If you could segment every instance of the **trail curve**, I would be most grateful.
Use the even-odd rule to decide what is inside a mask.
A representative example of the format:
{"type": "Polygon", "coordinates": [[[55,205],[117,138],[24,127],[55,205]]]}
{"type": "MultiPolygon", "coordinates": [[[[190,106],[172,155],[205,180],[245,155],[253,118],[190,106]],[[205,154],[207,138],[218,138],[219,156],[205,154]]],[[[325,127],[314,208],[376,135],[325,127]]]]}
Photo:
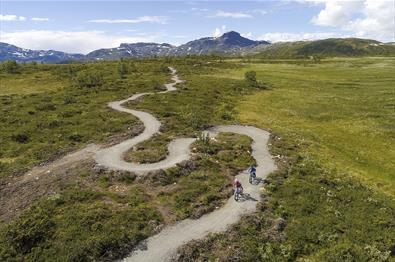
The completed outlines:
{"type": "MultiPolygon", "coordinates": [[[[246,196],[240,201],[236,202],[233,197],[229,199],[224,206],[195,220],[191,219],[186,219],[163,229],[160,233],[149,238],[140,245],[140,249],[136,249],[127,257],[122,260],[132,262],[149,261],[169,261],[176,252],[179,247],[195,239],[200,239],[211,233],[224,231],[231,225],[235,223],[244,215],[255,211],[257,202],[260,198],[260,186],[248,184],[248,175],[241,171],[237,176],[243,185],[246,196]]],[[[110,169],[130,171],[142,174],[149,171],[169,168],[185,160],[189,159],[190,155],[190,145],[197,139],[193,138],[178,138],[169,143],[168,149],[169,153],[165,159],[156,163],[145,164],[141,164],[126,162],[123,158],[124,153],[137,144],[151,138],[154,134],[158,133],[161,123],[152,115],[146,112],[129,109],[122,106],[125,103],[139,98],[150,93],[141,93],[124,100],[112,102],[108,104],[112,109],[134,115],[142,121],[145,127],[144,131],[139,135],[108,148],[97,150],[94,157],[97,163],[110,169]]],[[[277,168],[268,150],[267,144],[269,139],[270,134],[266,131],[252,126],[234,125],[223,126],[216,126],[205,131],[210,137],[214,137],[223,132],[230,132],[249,136],[253,140],[251,153],[257,163],[257,175],[262,179],[277,168]]],[[[174,68],[170,68],[172,72],[172,83],[166,84],[166,90],[159,93],[164,93],[177,90],[174,85],[183,82],[178,77],[174,68]]]]}

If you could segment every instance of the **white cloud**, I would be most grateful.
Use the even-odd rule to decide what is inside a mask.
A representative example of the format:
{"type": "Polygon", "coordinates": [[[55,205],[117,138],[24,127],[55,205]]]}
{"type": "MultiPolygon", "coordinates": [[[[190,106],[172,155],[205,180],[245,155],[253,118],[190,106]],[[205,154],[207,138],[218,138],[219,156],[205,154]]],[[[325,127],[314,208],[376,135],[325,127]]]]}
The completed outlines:
{"type": "Polygon", "coordinates": [[[0,14],[0,21],[25,21],[26,19],[26,17],[22,16],[10,15],[6,15],[0,14]]]}
{"type": "Polygon", "coordinates": [[[370,37],[385,40],[391,41],[395,41],[395,5],[393,1],[367,0],[364,2],[363,11],[364,17],[355,19],[350,21],[345,27],[346,31],[347,30],[353,31],[359,37],[370,37]]]}
{"type": "Polygon", "coordinates": [[[395,41],[395,17],[394,19],[395,8],[394,1],[388,0],[345,0],[341,1],[333,0],[300,0],[303,2],[308,2],[325,6],[317,15],[312,18],[313,23],[320,26],[325,26],[336,27],[344,31],[349,32],[358,37],[377,39],[383,41],[395,41]]]}
{"type": "Polygon", "coordinates": [[[50,20],[49,18],[34,17],[30,19],[33,21],[40,22],[46,22],[50,20]]]}
{"type": "Polygon", "coordinates": [[[192,8],[189,10],[193,11],[202,12],[207,12],[210,10],[206,8],[192,8]]]}
{"type": "Polygon", "coordinates": [[[165,16],[141,16],[134,19],[100,19],[90,20],[87,22],[94,23],[105,23],[110,24],[127,23],[131,23],[133,24],[138,23],[142,23],[146,22],[153,23],[165,24],[167,22],[168,18],[165,16]]]}
{"type": "Polygon", "coordinates": [[[226,25],[222,25],[221,27],[215,29],[213,33],[212,32],[213,37],[219,37],[225,33],[226,31],[226,25]]]}
{"type": "Polygon", "coordinates": [[[269,13],[265,10],[261,9],[255,9],[251,12],[255,13],[259,13],[257,14],[265,15],[269,13]]]}
{"type": "Polygon", "coordinates": [[[147,42],[152,42],[163,35],[163,33],[153,33],[142,36],[112,35],[102,31],[63,31],[41,30],[30,30],[28,31],[14,31],[12,32],[0,31],[0,42],[4,42],[25,48],[34,49],[42,49],[47,50],[51,49],[56,50],[75,53],[86,53],[101,48],[117,47],[122,43],[147,42]]]}
{"type": "Polygon", "coordinates": [[[138,32],[141,30],[139,29],[126,29],[122,31],[129,32],[138,32]]]}
{"type": "Polygon", "coordinates": [[[247,38],[251,38],[253,34],[251,33],[253,32],[249,32],[245,33],[242,33],[241,36],[247,38]]]}
{"type": "Polygon", "coordinates": [[[219,10],[212,16],[209,17],[217,17],[234,18],[238,18],[236,19],[245,18],[253,18],[253,16],[249,14],[240,12],[228,12],[220,10],[219,10]]]}
{"type": "Polygon", "coordinates": [[[312,22],[317,25],[326,26],[342,26],[346,24],[350,20],[353,13],[360,11],[363,5],[363,1],[339,1],[333,0],[331,1],[325,1],[325,8],[319,12],[318,16],[313,17],[312,22]]]}
{"type": "Polygon", "coordinates": [[[320,32],[318,33],[298,33],[278,32],[274,32],[272,33],[266,33],[258,37],[258,40],[263,40],[273,42],[280,42],[299,41],[314,40],[330,38],[340,38],[349,37],[349,35],[345,35],[337,33],[320,32]]]}

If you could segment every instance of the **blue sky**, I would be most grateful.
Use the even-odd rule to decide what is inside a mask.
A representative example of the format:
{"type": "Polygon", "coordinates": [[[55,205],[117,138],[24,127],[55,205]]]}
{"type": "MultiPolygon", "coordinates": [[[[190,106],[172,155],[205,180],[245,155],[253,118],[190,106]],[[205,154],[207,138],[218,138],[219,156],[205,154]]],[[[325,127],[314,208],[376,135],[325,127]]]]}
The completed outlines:
{"type": "Polygon", "coordinates": [[[218,36],[227,31],[234,30],[251,39],[268,40],[273,42],[318,39],[332,37],[358,37],[371,38],[383,41],[394,41],[394,0],[345,0],[341,1],[327,0],[301,0],[289,1],[282,0],[278,1],[113,1],[42,1],[2,1],[0,13],[1,32],[0,41],[32,49],[53,49],[62,51],[86,53],[98,48],[118,46],[121,42],[165,42],[178,45],[197,38],[209,36],[218,36]]]}

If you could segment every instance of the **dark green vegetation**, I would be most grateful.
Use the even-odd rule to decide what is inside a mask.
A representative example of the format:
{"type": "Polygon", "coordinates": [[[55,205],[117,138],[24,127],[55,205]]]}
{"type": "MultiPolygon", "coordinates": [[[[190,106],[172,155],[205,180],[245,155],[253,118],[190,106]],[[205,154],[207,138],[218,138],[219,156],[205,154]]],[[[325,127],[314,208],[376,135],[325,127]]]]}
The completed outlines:
{"type": "Polygon", "coordinates": [[[19,64],[12,60],[10,60],[3,62],[1,65],[1,71],[2,71],[9,74],[14,74],[18,73],[20,67],[19,64]]]}
{"type": "Polygon", "coordinates": [[[161,206],[170,207],[170,212],[175,215],[177,219],[184,219],[188,217],[199,218],[202,214],[213,211],[217,207],[222,205],[223,200],[228,198],[232,193],[230,185],[233,178],[240,171],[245,169],[255,161],[249,154],[251,141],[249,137],[225,133],[219,135],[215,141],[199,138],[197,142],[193,145],[194,151],[197,155],[195,158],[195,163],[189,167],[192,172],[185,176],[181,176],[180,168],[176,168],[166,171],[167,178],[172,178],[165,183],[177,183],[170,188],[159,191],[157,196],[161,206]]]}
{"type": "Polygon", "coordinates": [[[60,194],[41,200],[0,232],[0,257],[2,261],[90,261],[100,259],[113,259],[126,252],[133,246],[153,232],[154,228],[161,220],[160,214],[148,203],[145,195],[137,189],[131,189],[127,195],[119,195],[109,192],[101,193],[76,186],[71,186],[60,194]]]}
{"type": "MultiPolygon", "coordinates": [[[[167,171],[154,173],[139,179],[133,174],[94,170],[87,167],[72,171],[68,176],[73,176],[77,184],[68,185],[54,196],[44,197],[21,215],[9,223],[0,225],[0,261],[21,261],[54,260],[71,261],[110,260],[125,254],[139,241],[159,229],[158,225],[190,216],[197,217],[216,208],[231,194],[230,183],[234,174],[251,164],[252,160],[248,153],[250,149],[249,138],[224,133],[216,140],[200,140],[194,145],[195,159],[167,171]]],[[[124,132],[137,125],[132,116],[113,111],[106,106],[107,102],[126,97],[136,92],[157,91],[169,75],[163,64],[167,61],[122,61],[136,65],[137,73],[128,71],[127,75],[120,74],[118,62],[104,62],[85,65],[41,65],[22,65],[20,74],[24,77],[33,77],[43,71],[58,78],[59,71],[66,74],[81,66],[84,70],[75,70],[75,76],[58,79],[64,86],[58,90],[32,89],[32,95],[4,95],[4,109],[10,110],[9,116],[24,121],[28,132],[16,132],[6,125],[2,127],[10,134],[2,138],[6,142],[4,152],[13,152],[16,158],[29,160],[32,165],[41,159],[46,160],[56,154],[80,147],[89,142],[106,141],[110,135],[124,132]],[[47,125],[39,130],[28,127],[50,120],[59,121],[58,125],[47,125]],[[68,121],[64,120],[63,113],[77,110],[82,112],[67,117],[68,121]],[[43,158],[33,158],[28,152],[41,153],[43,158]],[[23,151],[15,151],[20,145],[25,147],[23,151]],[[96,81],[97,76],[104,81],[96,81]],[[44,108],[37,111],[36,106],[44,108]],[[31,115],[28,110],[35,111],[31,115]]],[[[129,106],[150,111],[161,118],[163,128],[161,136],[146,142],[142,147],[156,147],[158,141],[166,141],[178,135],[199,136],[200,130],[214,123],[230,122],[235,116],[231,109],[237,98],[254,90],[241,80],[218,81],[214,88],[211,84],[215,79],[211,77],[198,77],[198,75],[217,72],[222,68],[235,68],[234,64],[190,58],[191,59],[170,61],[189,82],[180,87],[180,92],[145,97],[137,104],[129,106]]],[[[3,154],[3,180],[13,172],[8,170],[22,171],[25,162],[18,162],[3,154]]],[[[1,76],[11,83],[15,80],[8,73],[1,76]]],[[[160,142],[164,148],[168,144],[160,142]]]]}
{"type": "Polygon", "coordinates": [[[1,73],[1,108],[5,113],[0,124],[2,179],[13,173],[89,143],[106,141],[111,135],[123,133],[138,124],[133,118],[107,108],[106,103],[142,91],[158,91],[169,76],[164,65],[173,65],[187,82],[178,86],[180,91],[150,95],[127,106],[150,112],[162,121],[161,134],[142,144],[127,157],[137,162],[156,161],[164,157],[168,141],[176,137],[198,137],[193,150],[196,154],[192,160],[163,172],[155,172],[139,179],[134,174],[92,170],[88,167],[73,172],[77,182],[64,188],[56,196],[45,197],[8,224],[0,225],[0,261],[25,260],[29,261],[56,260],[56,254],[63,261],[109,260],[123,255],[140,240],[152,234],[168,222],[189,217],[197,217],[221,205],[230,195],[230,178],[253,162],[248,154],[250,139],[225,133],[214,141],[201,136],[201,130],[216,124],[244,123],[270,129],[279,136],[272,139],[270,148],[281,166],[280,171],[271,175],[266,186],[267,191],[257,213],[244,219],[226,234],[215,235],[204,243],[189,246],[183,253],[183,258],[202,260],[206,257],[212,259],[254,261],[258,258],[264,261],[308,260],[313,261],[383,261],[394,259],[394,223],[395,209],[393,195],[394,154],[393,113],[393,58],[299,60],[293,61],[256,60],[250,64],[243,64],[239,61],[189,57],[181,59],[146,60],[64,65],[22,65],[16,73],[1,73]],[[263,91],[251,84],[255,82],[271,88],[263,91]],[[255,75],[244,76],[247,71],[256,71],[255,75]]]}
{"type": "Polygon", "coordinates": [[[207,239],[189,244],[183,248],[179,261],[293,261],[297,260],[316,261],[388,261],[395,256],[395,220],[395,204],[394,199],[369,189],[353,179],[341,176],[323,169],[310,160],[298,154],[299,147],[293,145],[291,141],[285,141],[273,136],[272,143],[272,153],[283,156],[279,163],[281,167],[279,171],[271,175],[265,184],[266,192],[256,214],[246,217],[225,234],[215,234],[207,239]]]}
{"type": "Polygon", "coordinates": [[[395,45],[391,44],[385,44],[374,40],[351,38],[346,38],[344,39],[329,39],[306,42],[294,42],[276,43],[272,45],[258,46],[250,51],[253,55],[253,57],[272,58],[284,58],[282,59],[295,58],[322,57],[332,57],[336,56],[343,57],[372,56],[395,56],[395,45]]]}
{"type": "Polygon", "coordinates": [[[215,235],[204,240],[187,245],[181,252],[180,260],[211,261],[293,261],[297,260],[318,261],[392,261],[395,256],[395,218],[394,183],[394,133],[393,122],[394,98],[393,79],[394,58],[378,59],[330,59],[317,63],[273,61],[245,64],[245,68],[228,71],[221,77],[243,79],[244,73],[253,70],[257,72],[257,79],[271,86],[270,90],[249,95],[236,107],[241,122],[268,128],[280,136],[271,138],[271,150],[281,168],[279,172],[272,174],[266,183],[266,192],[263,196],[265,200],[255,215],[246,217],[228,233],[215,235]]]}
{"type": "Polygon", "coordinates": [[[127,115],[117,113],[107,107],[107,102],[125,97],[137,92],[148,91],[153,91],[153,83],[158,81],[163,84],[168,78],[167,70],[163,72],[162,63],[155,61],[141,61],[136,68],[134,62],[124,62],[126,68],[134,68],[127,74],[123,73],[122,78],[118,75],[116,62],[109,62],[86,64],[56,65],[18,65],[18,72],[11,74],[4,71],[0,75],[1,86],[0,91],[0,134],[0,177],[21,172],[33,166],[75,149],[80,148],[87,143],[104,141],[114,134],[125,132],[137,124],[136,120],[127,115]]]}
{"type": "Polygon", "coordinates": [[[160,161],[166,158],[168,152],[167,147],[170,141],[168,137],[163,135],[156,135],[151,139],[143,142],[136,146],[135,149],[131,149],[125,156],[125,160],[130,162],[147,163],[152,163],[160,161]]]}
{"type": "Polygon", "coordinates": [[[199,140],[195,143],[195,160],[163,172],[159,172],[138,180],[133,174],[128,173],[104,172],[97,174],[87,169],[78,171],[79,176],[75,178],[80,183],[67,186],[60,193],[41,200],[8,225],[0,225],[0,261],[6,261],[59,261],[78,261],[111,260],[127,254],[137,243],[155,232],[161,223],[182,219],[190,216],[197,217],[214,209],[222,204],[223,200],[228,198],[231,193],[230,183],[233,176],[239,171],[246,168],[253,161],[248,153],[251,141],[248,137],[231,134],[222,134],[217,141],[204,142],[199,140]]]}

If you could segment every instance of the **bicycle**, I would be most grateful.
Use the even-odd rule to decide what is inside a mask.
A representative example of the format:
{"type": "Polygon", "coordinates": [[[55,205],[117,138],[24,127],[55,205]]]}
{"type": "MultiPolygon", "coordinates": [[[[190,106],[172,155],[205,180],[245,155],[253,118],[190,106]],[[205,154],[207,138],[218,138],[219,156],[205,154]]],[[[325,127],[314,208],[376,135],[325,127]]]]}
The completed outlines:
{"type": "Polygon", "coordinates": [[[234,193],[234,197],[235,201],[237,201],[241,198],[242,194],[242,190],[243,192],[242,188],[238,187],[237,186],[234,193]]]}

